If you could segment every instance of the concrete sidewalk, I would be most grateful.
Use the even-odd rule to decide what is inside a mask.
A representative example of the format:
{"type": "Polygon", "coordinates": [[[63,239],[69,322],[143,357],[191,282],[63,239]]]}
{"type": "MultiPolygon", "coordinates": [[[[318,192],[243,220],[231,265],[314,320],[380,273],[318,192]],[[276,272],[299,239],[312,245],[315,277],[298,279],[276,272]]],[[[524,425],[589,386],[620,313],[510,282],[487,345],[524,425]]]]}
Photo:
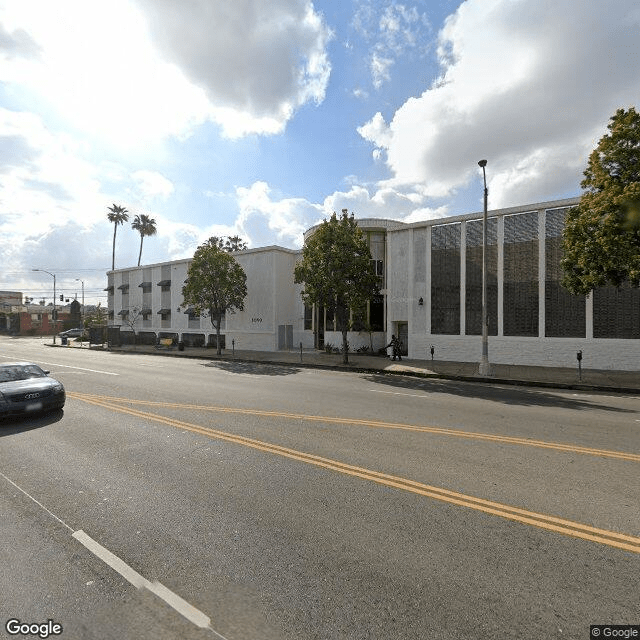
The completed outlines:
{"type": "MultiPolygon", "coordinates": [[[[221,356],[216,355],[215,348],[194,348],[186,347],[184,351],[142,345],[137,347],[125,346],[108,349],[114,352],[142,353],[168,357],[181,357],[228,361],[238,361],[300,367],[323,368],[335,370],[360,371],[384,374],[396,374],[423,377],[470,381],[488,383],[515,384],[597,391],[614,391],[640,395],[640,371],[624,371],[583,369],[580,379],[577,368],[540,367],[493,364],[493,376],[486,378],[477,375],[478,362],[464,362],[411,360],[393,361],[384,357],[357,353],[349,354],[349,365],[342,364],[342,355],[313,350],[298,350],[269,352],[225,349],[221,356]]],[[[77,343],[72,343],[76,349],[77,343]]]]}

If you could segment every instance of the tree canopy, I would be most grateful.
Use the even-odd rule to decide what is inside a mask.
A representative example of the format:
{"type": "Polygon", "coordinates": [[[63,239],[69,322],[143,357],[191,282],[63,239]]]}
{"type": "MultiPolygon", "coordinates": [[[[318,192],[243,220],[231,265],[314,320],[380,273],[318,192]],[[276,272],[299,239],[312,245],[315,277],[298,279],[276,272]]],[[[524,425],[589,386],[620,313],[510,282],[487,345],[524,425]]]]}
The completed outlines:
{"type": "Polygon", "coordinates": [[[219,237],[215,236],[210,237],[208,242],[229,253],[237,252],[246,250],[248,247],[246,242],[240,237],[236,235],[236,236],[219,237]]]}
{"type": "Polygon", "coordinates": [[[195,314],[209,317],[216,331],[217,341],[217,353],[221,355],[220,327],[222,319],[225,314],[244,309],[244,300],[247,294],[246,275],[244,271],[232,255],[218,246],[217,242],[210,240],[199,246],[189,267],[186,282],[182,289],[183,305],[192,310],[195,314]]]}
{"type": "Polygon", "coordinates": [[[345,209],[339,218],[334,211],[330,218],[319,225],[305,243],[302,252],[302,258],[295,267],[294,277],[296,283],[302,283],[304,287],[301,293],[305,304],[310,306],[314,304],[334,311],[343,340],[343,362],[348,362],[347,333],[350,325],[349,320],[350,311],[356,312],[362,309],[371,298],[379,292],[380,278],[374,274],[371,262],[371,254],[364,235],[358,227],[353,215],[349,216],[345,209]]]}
{"type": "Polygon", "coordinates": [[[153,236],[157,233],[156,220],[145,214],[135,215],[135,218],[131,225],[133,229],[138,231],[141,238],[138,262],[138,266],[140,266],[144,236],[153,236]]]}
{"type": "Polygon", "coordinates": [[[584,190],[580,204],[569,211],[565,223],[562,266],[564,272],[563,285],[574,294],[588,294],[593,288],[609,284],[618,287],[626,282],[636,287],[640,285],[640,114],[632,107],[627,110],[618,109],[608,124],[609,132],[601,138],[598,145],[590,155],[581,186],[584,190]]]}
{"type": "Polygon", "coordinates": [[[112,252],[112,272],[115,268],[115,246],[117,227],[127,221],[129,216],[127,209],[114,203],[112,207],[108,207],[108,212],[107,217],[109,221],[114,223],[114,228],[112,252]]]}

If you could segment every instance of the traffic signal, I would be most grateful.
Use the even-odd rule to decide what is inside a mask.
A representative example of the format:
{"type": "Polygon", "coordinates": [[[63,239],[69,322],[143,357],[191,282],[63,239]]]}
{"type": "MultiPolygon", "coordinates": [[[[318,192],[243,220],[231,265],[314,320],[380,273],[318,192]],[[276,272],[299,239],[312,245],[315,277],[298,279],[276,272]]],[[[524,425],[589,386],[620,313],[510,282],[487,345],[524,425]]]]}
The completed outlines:
{"type": "Polygon", "coordinates": [[[62,294],[60,294],[60,301],[64,301],[64,295],[62,294]]]}

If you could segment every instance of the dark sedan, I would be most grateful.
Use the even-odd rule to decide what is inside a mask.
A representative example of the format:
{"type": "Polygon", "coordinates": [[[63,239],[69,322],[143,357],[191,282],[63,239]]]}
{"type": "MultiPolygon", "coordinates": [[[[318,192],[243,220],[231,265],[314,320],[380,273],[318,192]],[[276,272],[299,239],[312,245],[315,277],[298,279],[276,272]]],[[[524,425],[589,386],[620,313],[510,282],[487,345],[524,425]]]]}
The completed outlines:
{"type": "Polygon", "coordinates": [[[50,371],[45,371],[35,364],[27,362],[9,362],[0,364],[0,418],[16,415],[24,415],[63,408],[66,400],[65,390],[62,384],[48,375],[50,371]]]}

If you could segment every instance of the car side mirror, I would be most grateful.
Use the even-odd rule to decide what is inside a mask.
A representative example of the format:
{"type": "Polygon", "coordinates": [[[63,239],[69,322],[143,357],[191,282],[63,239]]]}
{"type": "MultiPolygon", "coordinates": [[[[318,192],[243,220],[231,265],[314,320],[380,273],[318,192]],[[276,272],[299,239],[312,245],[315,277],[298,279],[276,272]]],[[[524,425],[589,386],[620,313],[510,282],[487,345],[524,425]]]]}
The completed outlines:
{"type": "Polygon", "coordinates": [[[49,375],[50,373],[50,371],[48,370],[43,370],[43,372],[45,375],[49,375]]]}

